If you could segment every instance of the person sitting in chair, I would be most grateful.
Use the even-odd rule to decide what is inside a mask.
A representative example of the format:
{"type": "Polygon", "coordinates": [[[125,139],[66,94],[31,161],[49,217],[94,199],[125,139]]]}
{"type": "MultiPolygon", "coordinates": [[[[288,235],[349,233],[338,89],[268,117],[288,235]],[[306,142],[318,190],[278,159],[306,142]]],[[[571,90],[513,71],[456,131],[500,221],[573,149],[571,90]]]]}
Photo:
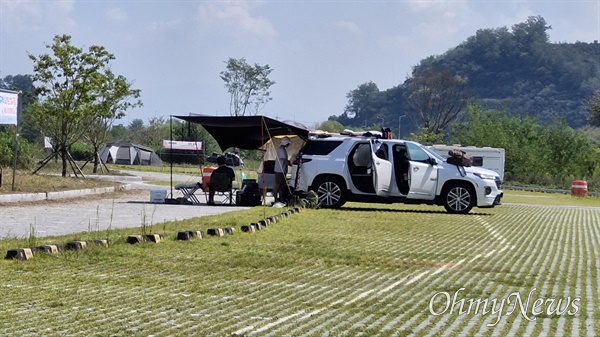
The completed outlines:
{"type": "MultiPolygon", "coordinates": [[[[225,165],[226,159],[224,156],[219,156],[217,159],[218,168],[214,170],[211,174],[211,178],[216,173],[225,173],[230,180],[230,184],[235,178],[235,173],[232,168],[225,165]]],[[[210,180],[208,184],[209,194],[209,198],[207,204],[210,205],[215,205],[214,200],[215,190],[212,188],[210,180]]]]}

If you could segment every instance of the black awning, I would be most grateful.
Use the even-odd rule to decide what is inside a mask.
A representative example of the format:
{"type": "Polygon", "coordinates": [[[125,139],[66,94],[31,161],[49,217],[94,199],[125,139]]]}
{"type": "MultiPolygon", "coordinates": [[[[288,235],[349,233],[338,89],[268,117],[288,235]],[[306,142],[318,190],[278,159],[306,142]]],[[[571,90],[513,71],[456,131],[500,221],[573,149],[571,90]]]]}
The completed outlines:
{"type": "Polygon", "coordinates": [[[307,128],[296,123],[294,125],[283,122],[264,116],[218,116],[190,115],[188,116],[173,116],[179,119],[202,125],[215,139],[222,150],[232,147],[236,147],[242,149],[258,149],[273,136],[288,135],[296,135],[307,140],[310,132],[307,128]]]}

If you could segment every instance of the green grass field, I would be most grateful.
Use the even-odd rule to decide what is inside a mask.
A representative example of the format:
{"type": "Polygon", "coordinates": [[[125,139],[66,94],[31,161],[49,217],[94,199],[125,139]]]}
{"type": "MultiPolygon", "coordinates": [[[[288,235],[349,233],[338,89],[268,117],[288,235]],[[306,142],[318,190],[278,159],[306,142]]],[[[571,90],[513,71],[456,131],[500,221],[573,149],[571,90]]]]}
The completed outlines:
{"type": "Polygon", "coordinates": [[[598,258],[600,251],[600,203],[597,198],[582,198],[507,190],[505,205],[492,209],[476,209],[469,215],[446,214],[441,207],[350,203],[340,210],[303,210],[256,233],[241,233],[239,227],[283,211],[279,209],[257,207],[249,210],[128,230],[100,230],[66,237],[0,241],[2,251],[19,247],[110,237],[114,242],[110,248],[94,247],[78,252],[68,251],[53,255],[38,254],[29,261],[0,260],[0,335],[5,336],[345,336],[593,336],[600,330],[598,258]],[[175,240],[178,231],[232,226],[238,229],[234,235],[182,241],[175,240]],[[126,236],[142,232],[165,234],[163,243],[125,244],[126,236]]]}

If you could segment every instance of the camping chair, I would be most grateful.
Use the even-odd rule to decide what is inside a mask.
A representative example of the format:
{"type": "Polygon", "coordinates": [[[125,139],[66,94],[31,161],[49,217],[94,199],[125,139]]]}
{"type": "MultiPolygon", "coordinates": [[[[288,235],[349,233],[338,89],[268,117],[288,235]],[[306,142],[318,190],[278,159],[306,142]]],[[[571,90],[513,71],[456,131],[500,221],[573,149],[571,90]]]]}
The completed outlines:
{"type": "Polygon", "coordinates": [[[226,173],[212,173],[210,179],[210,189],[214,191],[216,195],[221,195],[225,197],[222,204],[229,203],[231,206],[233,202],[233,193],[232,182],[226,173]]]}
{"type": "Polygon", "coordinates": [[[181,191],[186,201],[192,204],[196,205],[200,204],[200,203],[195,194],[196,191],[202,187],[201,184],[195,183],[197,184],[177,184],[174,189],[181,191]]]}

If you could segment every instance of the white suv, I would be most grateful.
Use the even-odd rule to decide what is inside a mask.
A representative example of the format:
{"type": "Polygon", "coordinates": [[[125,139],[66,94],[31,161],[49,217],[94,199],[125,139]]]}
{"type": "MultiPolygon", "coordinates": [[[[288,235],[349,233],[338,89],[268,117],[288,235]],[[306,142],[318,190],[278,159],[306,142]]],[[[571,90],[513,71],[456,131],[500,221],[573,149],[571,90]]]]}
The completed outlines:
{"type": "Polygon", "coordinates": [[[443,205],[449,213],[467,214],[473,207],[488,208],[499,204],[503,193],[500,189],[500,177],[496,172],[478,167],[465,167],[447,163],[445,159],[421,144],[409,141],[360,136],[333,136],[309,140],[294,160],[290,184],[293,190],[299,193],[313,190],[318,194],[321,207],[330,208],[339,208],[347,201],[390,203],[397,202],[421,204],[443,205]]]}

